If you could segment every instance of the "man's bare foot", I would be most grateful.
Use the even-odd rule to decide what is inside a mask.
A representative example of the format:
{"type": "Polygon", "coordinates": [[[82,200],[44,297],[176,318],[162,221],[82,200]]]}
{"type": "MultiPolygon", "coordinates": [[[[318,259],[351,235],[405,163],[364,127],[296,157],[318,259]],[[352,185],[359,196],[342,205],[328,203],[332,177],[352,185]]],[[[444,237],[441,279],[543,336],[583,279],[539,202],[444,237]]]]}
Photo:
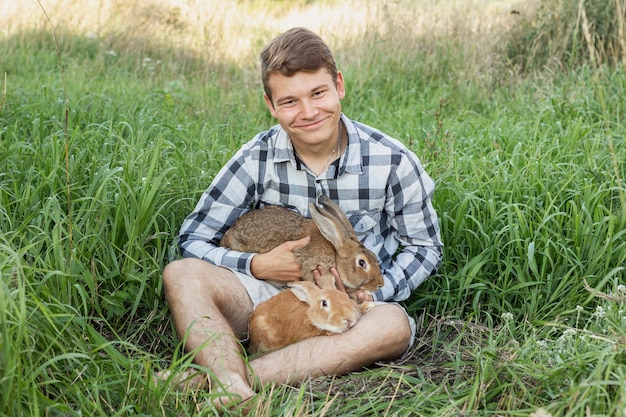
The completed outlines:
{"type": "Polygon", "coordinates": [[[174,374],[172,371],[155,372],[153,379],[155,383],[166,382],[172,383],[177,390],[183,391],[191,389],[207,389],[212,395],[211,403],[217,410],[237,410],[241,412],[245,415],[250,411],[251,401],[256,394],[249,385],[244,382],[238,382],[234,381],[229,384],[217,384],[210,381],[206,373],[190,368],[174,374]]]}
{"type": "Polygon", "coordinates": [[[240,411],[244,416],[249,413],[253,404],[253,400],[256,394],[256,393],[247,386],[243,386],[239,387],[232,384],[230,387],[225,387],[220,390],[216,390],[216,395],[212,400],[212,405],[218,410],[240,411]],[[227,391],[220,393],[220,391],[226,389],[227,391]]]}
{"type": "Polygon", "coordinates": [[[208,387],[208,379],[207,374],[194,369],[186,369],[173,375],[172,371],[155,372],[153,379],[155,383],[164,382],[169,382],[175,385],[176,389],[181,391],[193,388],[202,389],[208,387]]]}

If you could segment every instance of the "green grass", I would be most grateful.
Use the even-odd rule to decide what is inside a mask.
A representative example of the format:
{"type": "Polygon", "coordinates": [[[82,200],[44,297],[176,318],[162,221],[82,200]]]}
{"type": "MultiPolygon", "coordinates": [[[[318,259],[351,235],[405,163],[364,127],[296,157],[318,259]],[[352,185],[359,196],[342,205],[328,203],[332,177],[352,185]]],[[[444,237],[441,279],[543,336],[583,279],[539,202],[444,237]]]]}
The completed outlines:
{"type": "MultiPolygon", "coordinates": [[[[626,75],[621,65],[575,66],[559,72],[541,70],[507,77],[505,56],[494,52],[488,62],[476,58],[476,50],[455,38],[415,38],[412,43],[398,42],[401,31],[385,36],[372,30],[356,43],[334,45],[349,87],[343,110],[350,116],[395,135],[416,151],[437,183],[435,201],[446,246],[443,268],[404,304],[418,320],[421,335],[407,358],[340,378],[321,378],[298,386],[265,386],[254,415],[326,415],[527,416],[541,408],[555,416],[620,416],[626,408],[626,75]]],[[[4,36],[0,41],[0,71],[8,77],[0,104],[0,416],[214,415],[208,392],[175,391],[171,385],[150,383],[152,372],[168,367],[179,371],[192,362],[173,335],[160,277],[178,228],[216,172],[239,145],[273,122],[264,106],[254,61],[215,63],[173,46],[151,45],[117,54],[127,39],[110,37],[105,41],[61,31],[59,41],[65,88],[50,28],[4,36]],[[65,124],[66,98],[69,109],[67,131],[65,124]]]]}

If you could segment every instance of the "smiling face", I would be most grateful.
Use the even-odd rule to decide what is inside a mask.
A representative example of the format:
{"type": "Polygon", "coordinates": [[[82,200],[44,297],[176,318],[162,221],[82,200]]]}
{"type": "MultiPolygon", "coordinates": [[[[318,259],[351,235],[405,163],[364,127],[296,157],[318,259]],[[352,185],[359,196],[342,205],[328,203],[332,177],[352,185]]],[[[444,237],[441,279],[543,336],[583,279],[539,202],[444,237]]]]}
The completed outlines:
{"type": "Polygon", "coordinates": [[[290,76],[286,76],[280,73],[273,73],[268,80],[268,86],[271,92],[271,98],[264,94],[265,101],[272,115],[287,132],[298,152],[303,154],[324,152],[336,145],[338,134],[338,129],[341,112],[341,101],[345,95],[345,89],[343,75],[339,72],[335,83],[327,69],[323,68],[313,72],[300,71],[290,76]]]}

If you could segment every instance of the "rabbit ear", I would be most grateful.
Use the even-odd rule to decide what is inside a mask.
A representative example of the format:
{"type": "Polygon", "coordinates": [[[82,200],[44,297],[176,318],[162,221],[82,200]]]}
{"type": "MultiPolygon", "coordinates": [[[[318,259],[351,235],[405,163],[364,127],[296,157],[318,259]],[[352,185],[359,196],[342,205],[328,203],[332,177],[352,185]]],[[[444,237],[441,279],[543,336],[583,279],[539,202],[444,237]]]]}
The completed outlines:
{"type": "Polygon", "coordinates": [[[305,281],[300,282],[294,282],[288,284],[293,294],[302,302],[309,304],[312,297],[311,293],[317,286],[311,282],[305,281]]]}
{"type": "MultiPolygon", "coordinates": [[[[324,237],[333,245],[339,256],[345,258],[352,254],[349,243],[352,240],[356,240],[356,236],[351,226],[348,229],[344,224],[342,217],[349,225],[349,221],[338,206],[333,206],[330,211],[322,209],[311,203],[310,206],[311,215],[318,228],[324,237]],[[333,212],[339,214],[338,218],[333,212]]],[[[326,207],[326,202],[321,203],[326,207]]]]}
{"type": "Polygon", "coordinates": [[[348,232],[348,233],[353,234],[356,236],[353,230],[353,228],[347,216],[343,210],[327,196],[322,194],[318,200],[319,202],[329,214],[339,221],[348,232]]]}

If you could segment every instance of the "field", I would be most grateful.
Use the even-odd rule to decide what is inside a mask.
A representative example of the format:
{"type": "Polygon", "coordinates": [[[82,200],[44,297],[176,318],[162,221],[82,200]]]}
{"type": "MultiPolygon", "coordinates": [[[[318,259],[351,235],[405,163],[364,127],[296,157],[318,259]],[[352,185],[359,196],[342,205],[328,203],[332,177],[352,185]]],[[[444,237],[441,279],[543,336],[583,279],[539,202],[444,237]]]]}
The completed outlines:
{"type": "Polygon", "coordinates": [[[446,257],[440,271],[403,303],[418,322],[418,339],[408,357],[343,377],[314,379],[299,386],[265,386],[251,416],[626,416],[626,57],[623,1],[403,0],[251,0],[245,1],[125,0],[0,1],[0,416],[215,416],[210,392],[174,389],[173,384],[152,382],[153,372],[164,369],[183,370],[192,362],[174,336],[160,277],[179,226],[219,168],[242,143],[274,123],[263,103],[257,57],[264,43],[289,26],[304,25],[322,34],[334,51],[348,86],[343,111],[350,117],[387,131],[414,149],[437,184],[435,203],[441,222],[446,257]]]}

